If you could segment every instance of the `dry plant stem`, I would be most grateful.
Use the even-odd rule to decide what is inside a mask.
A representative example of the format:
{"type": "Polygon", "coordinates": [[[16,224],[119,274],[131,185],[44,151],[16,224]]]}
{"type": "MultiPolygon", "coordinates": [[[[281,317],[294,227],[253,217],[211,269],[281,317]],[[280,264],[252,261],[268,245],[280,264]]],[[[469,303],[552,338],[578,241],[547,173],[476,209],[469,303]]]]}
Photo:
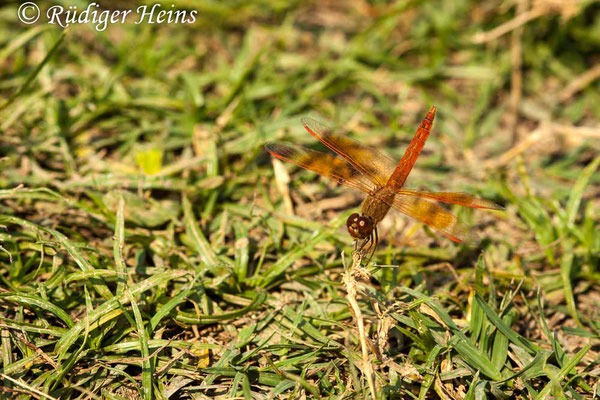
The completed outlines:
{"type": "Polygon", "coordinates": [[[485,162],[484,165],[486,168],[493,169],[503,167],[519,156],[532,146],[544,138],[554,134],[564,136],[573,140],[583,140],[586,138],[591,138],[596,139],[600,138],[600,128],[592,127],[578,127],[542,121],[536,129],[514,146],[496,158],[485,162]]]}
{"type": "Polygon", "coordinates": [[[494,40],[495,40],[532,20],[542,16],[548,12],[543,8],[539,7],[530,10],[523,13],[519,14],[513,19],[487,32],[480,32],[474,36],[473,41],[476,44],[480,44],[494,40]]]}
{"type": "Polygon", "coordinates": [[[558,124],[552,123],[549,128],[555,133],[565,136],[576,136],[582,138],[600,138],[600,127],[590,127],[580,126],[578,127],[570,125],[558,124]]]}
{"type": "Polygon", "coordinates": [[[276,186],[281,195],[283,199],[286,212],[289,215],[294,215],[294,210],[292,201],[290,196],[289,185],[291,180],[288,171],[280,160],[273,158],[272,162],[274,173],[276,186]]]}
{"type": "Polygon", "coordinates": [[[592,83],[595,79],[600,79],[600,64],[598,64],[593,67],[584,73],[580,75],[571,81],[558,95],[559,100],[561,103],[567,101],[575,95],[578,92],[582,90],[592,83]]]}
{"type": "MultiPolygon", "coordinates": [[[[512,135],[512,140],[511,145],[514,146],[518,140],[518,136],[516,128],[517,122],[517,113],[518,107],[521,101],[522,93],[522,46],[521,42],[523,30],[523,26],[514,29],[511,36],[511,60],[512,64],[511,83],[511,88],[509,110],[509,129],[512,135]]],[[[527,0],[517,0],[517,14],[521,15],[521,14],[525,13],[527,6],[527,0]]]]}
{"type": "Polygon", "coordinates": [[[547,134],[547,125],[541,125],[529,135],[510,149],[495,159],[487,161],[484,165],[489,168],[498,168],[506,165],[514,159],[519,156],[524,152],[531,146],[543,138],[544,134],[547,134]]]}
{"type": "Polygon", "coordinates": [[[47,399],[54,400],[59,400],[54,397],[50,395],[40,391],[33,387],[25,383],[20,380],[15,379],[3,373],[0,373],[0,377],[7,380],[11,381],[12,383],[29,391],[30,393],[27,394],[36,394],[42,398],[42,397],[47,399]]]}
{"type": "Polygon", "coordinates": [[[352,264],[350,270],[344,274],[343,279],[346,289],[348,302],[356,319],[359,335],[361,345],[363,370],[369,385],[372,399],[376,400],[376,390],[374,378],[374,371],[373,366],[369,358],[368,348],[363,316],[356,298],[358,291],[356,277],[364,277],[366,272],[361,265],[363,255],[361,251],[355,251],[352,255],[352,264]]]}

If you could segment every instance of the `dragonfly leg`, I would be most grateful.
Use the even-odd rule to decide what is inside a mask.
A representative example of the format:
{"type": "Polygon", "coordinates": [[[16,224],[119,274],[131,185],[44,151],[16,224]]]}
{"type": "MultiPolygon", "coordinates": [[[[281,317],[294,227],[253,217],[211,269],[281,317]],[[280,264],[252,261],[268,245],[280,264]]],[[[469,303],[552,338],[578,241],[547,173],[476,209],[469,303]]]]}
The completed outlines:
{"type": "Polygon", "coordinates": [[[372,232],[365,240],[364,246],[363,247],[363,251],[364,253],[368,253],[370,251],[372,244],[373,236],[372,232]],[[368,243],[368,247],[367,245],[368,243]]]}
{"type": "Polygon", "coordinates": [[[369,264],[376,250],[378,243],[378,234],[377,227],[374,227],[374,233],[372,233],[370,237],[371,239],[371,244],[369,247],[370,256],[366,264],[367,265],[369,264]]]}
{"type": "MultiPolygon", "coordinates": [[[[370,242],[371,238],[371,236],[367,236],[369,237],[364,238],[361,243],[357,250],[362,252],[367,244],[370,242]]],[[[358,241],[357,242],[358,244],[358,241]]]]}
{"type": "Polygon", "coordinates": [[[373,231],[372,231],[367,238],[366,238],[362,248],[361,251],[363,255],[368,255],[371,251],[373,247],[374,240],[373,231]],[[368,243],[368,247],[367,245],[368,243]]]}

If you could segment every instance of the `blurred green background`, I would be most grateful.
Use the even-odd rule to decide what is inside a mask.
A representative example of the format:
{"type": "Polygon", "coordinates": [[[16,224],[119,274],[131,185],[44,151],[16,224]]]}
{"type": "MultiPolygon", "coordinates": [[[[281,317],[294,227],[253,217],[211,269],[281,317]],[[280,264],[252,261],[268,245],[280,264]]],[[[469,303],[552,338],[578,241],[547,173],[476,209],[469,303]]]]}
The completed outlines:
{"type": "MultiPolygon", "coordinates": [[[[43,16],[30,26],[18,20],[19,2],[3,3],[0,15],[0,398],[336,398],[368,398],[357,335],[341,279],[353,245],[343,225],[364,197],[290,164],[277,165],[262,148],[267,140],[285,140],[323,150],[300,124],[300,117],[308,115],[399,159],[431,104],[439,107],[431,135],[406,187],[434,191],[466,191],[506,206],[506,211],[453,210],[483,239],[477,246],[459,246],[399,214],[391,214],[380,224],[381,241],[370,280],[361,283],[359,300],[371,340],[379,398],[579,398],[597,397],[600,356],[600,155],[600,2],[547,0],[481,1],[172,1],[159,6],[197,12],[194,24],[112,24],[100,32],[91,24],[73,24],[66,30],[47,23],[44,10],[53,5],[86,7],[86,1],[37,2],[43,16]]],[[[134,9],[142,3],[102,1],[103,9],[134,9]]]]}

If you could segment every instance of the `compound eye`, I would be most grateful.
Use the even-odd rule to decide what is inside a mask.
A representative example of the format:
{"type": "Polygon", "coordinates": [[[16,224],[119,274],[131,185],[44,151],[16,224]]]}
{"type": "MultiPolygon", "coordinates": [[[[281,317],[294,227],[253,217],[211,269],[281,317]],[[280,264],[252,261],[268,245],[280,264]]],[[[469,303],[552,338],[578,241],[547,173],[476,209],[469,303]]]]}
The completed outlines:
{"type": "Polygon", "coordinates": [[[358,231],[361,237],[366,237],[370,235],[373,230],[373,221],[369,218],[362,216],[358,218],[358,231]]]}
{"type": "Polygon", "coordinates": [[[353,238],[358,239],[362,239],[366,238],[370,235],[373,230],[373,219],[354,213],[348,218],[347,223],[347,228],[349,233],[353,238]]]}
{"type": "Polygon", "coordinates": [[[348,217],[346,225],[349,233],[353,238],[357,239],[361,239],[359,224],[360,226],[360,215],[357,213],[353,213],[348,217]]]}
{"type": "Polygon", "coordinates": [[[354,224],[358,224],[359,219],[360,217],[358,213],[354,213],[350,215],[347,220],[347,225],[354,224]]]}

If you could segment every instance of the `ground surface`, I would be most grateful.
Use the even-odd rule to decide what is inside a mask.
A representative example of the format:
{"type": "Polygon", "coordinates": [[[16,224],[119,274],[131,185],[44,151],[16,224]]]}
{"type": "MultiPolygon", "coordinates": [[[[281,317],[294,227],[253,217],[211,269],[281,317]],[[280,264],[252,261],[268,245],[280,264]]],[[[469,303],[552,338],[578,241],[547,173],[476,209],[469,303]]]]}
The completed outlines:
{"type": "MultiPolygon", "coordinates": [[[[17,20],[17,4],[0,7],[0,397],[39,398],[369,398],[355,320],[349,309],[342,277],[353,247],[343,225],[363,196],[289,164],[275,165],[262,148],[267,140],[286,140],[322,149],[300,124],[300,116],[309,115],[399,159],[430,105],[439,107],[432,134],[406,186],[437,191],[467,191],[505,206],[505,211],[454,210],[482,239],[476,246],[459,246],[399,214],[390,214],[380,225],[382,239],[369,278],[359,281],[357,298],[366,323],[378,397],[405,399],[561,398],[582,399],[598,396],[600,368],[600,157],[600,6],[599,2],[519,1],[286,2],[176,2],[177,6],[199,10],[195,25],[112,25],[100,33],[91,26],[73,25],[67,32],[42,22],[28,27],[17,20]]],[[[102,2],[105,7],[128,8],[130,3],[102,2]]]]}

